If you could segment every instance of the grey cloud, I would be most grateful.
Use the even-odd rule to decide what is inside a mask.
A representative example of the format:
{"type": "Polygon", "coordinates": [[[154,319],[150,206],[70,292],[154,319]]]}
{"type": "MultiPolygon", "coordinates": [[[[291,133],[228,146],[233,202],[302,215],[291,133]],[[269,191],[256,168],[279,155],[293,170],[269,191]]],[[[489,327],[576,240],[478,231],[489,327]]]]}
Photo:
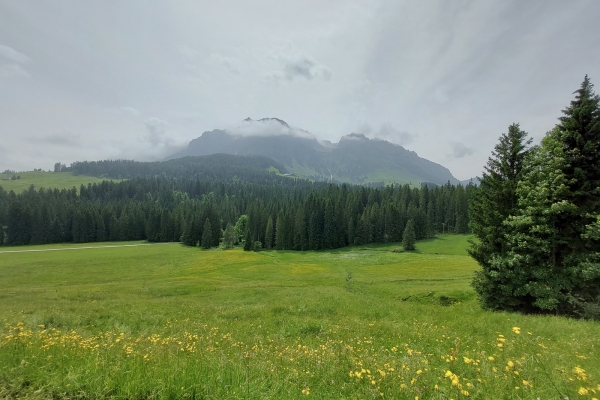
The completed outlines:
{"type": "Polygon", "coordinates": [[[413,142],[417,136],[406,131],[401,131],[393,127],[390,123],[387,123],[382,125],[378,131],[375,136],[401,145],[405,145],[409,144],[413,142]]]}
{"type": "Polygon", "coordinates": [[[29,62],[30,58],[8,46],[0,44],[0,56],[4,58],[9,61],[17,63],[24,63],[29,62]]]}
{"type": "Polygon", "coordinates": [[[146,140],[150,143],[153,148],[162,144],[168,145],[173,141],[166,136],[166,130],[168,125],[169,124],[165,121],[154,117],[146,120],[145,124],[147,131],[146,140]]]}
{"type": "Polygon", "coordinates": [[[331,80],[333,73],[331,69],[325,65],[317,61],[309,55],[300,51],[294,50],[292,46],[288,44],[276,54],[272,56],[275,62],[275,70],[267,75],[267,82],[278,84],[283,81],[291,82],[297,78],[302,78],[309,80],[320,79],[326,81],[331,80]]]}
{"type": "Polygon", "coordinates": [[[0,65],[0,77],[8,78],[11,77],[30,77],[30,75],[24,68],[17,64],[13,63],[9,64],[0,65]]]}
{"type": "Polygon", "coordinates": [[[471,148],[460,142],[454,141],[450,143],[452,150],[451,156],[455,158],[461,158],[474,154],[474,149],[471,148]]]}
{"type": "Polygon", "coordinates": [[[327,81],[331,79],[332,75],[332,71],[327,67],[306,56],[303,56],[296,59],[286,61],[284,68],[284,74],[286,79],[290,81],[297,77],[303,77],[309,80],[319,78],[327,81]]]}
{"type": "Polygon", "coordinates": [[[232,73],[236,74],[240,74],[242,62],[238,59],[233,57],[227,57],[216,53],[212,53],[209,58],[209,62],[213,63],[219,67],[226,69],[232,73]]]}
{"type": "Polygon", "coordinates": [[[23,77],[30,77],[29,73],[20,65],[29,62],[30,58],[8,46],[0,44],[0,78],[23,77]]]}
{"type": "Polygon", "coordinates": [[[138,110],[132,107],[121,107],[120,110],[134,116],[138,116],[142,113],[138,110]]]}
{"type": "Polygon", "coordinates": [[[287,135],[312,139],[317,139],[312,134],[304,130],[291,127],[280,122],[275,119],[265,119],[263,120],[244,120],[242,125],[237,126],[226,129],[228,133],[239,136],[259,136],[266,137],[287,135]]]}
{"type": "Polygon", "coordinates": [[[198,54],[198,52],[190,48],[189,46],[185,45],[180,45],[176,47],[178,48],[177,49],[182,56],[189,62],[194,62],[198,54]]]}
{"type": "Polygon", "coordinates": [[[36,142],[42,143],[53,146],[66,147],[82,147],[83,143],[81,135],[69,132],[64,132],[62,133],[55,133],[35,138],[36,142]]]}
{"type": "MultiPolygon", "coordinates": [[[[52,167],[54,162],[113,157],[158,157],[165,152],[168,137],[178,144],[190,141],[204,131],[230,126],[248,115],[281,117],[333,142],[359,127],[363,134],[406,144],[422,156],[447,167],[459,178],[478,175],[500,133],[513,121],[519,121],[536,139],[551,129],[587,72],[598,89],[600,70],[598,0],[521,2],[417,0],[358,2],[296,2],[258,1],[207,2],[200,7],[189,2],[155,2],[143,9],[143,18],[131,18],[140,13],[139,1],[110,3],[92,0],[77,8],[61,2],[0,1],[0,140],[9,156],[0,157],[0,165],[13,168],[52,167]],[[83,148],[52,146],[38,140],[39,132],[79,132],[83,148]],[[149,115],[169,120],[169,125],[146,121],[149,115]],[[138,116],[119,107],[132,106],[145,112],[138,116]],[[476,152],[471,153],[449,143],[453,139],[476,152]],[[380,129],[384,121],[396,129],[380,129]]],[[[242,134],[277,133],[279,128],[265,129],[254,126],[241,129],[242,134]]]]}

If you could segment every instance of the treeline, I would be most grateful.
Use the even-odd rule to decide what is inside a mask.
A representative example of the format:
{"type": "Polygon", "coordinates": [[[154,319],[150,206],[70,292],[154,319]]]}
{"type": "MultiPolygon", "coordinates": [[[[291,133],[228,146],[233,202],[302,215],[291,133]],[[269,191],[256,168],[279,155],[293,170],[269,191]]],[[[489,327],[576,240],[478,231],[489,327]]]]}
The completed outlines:
{"type": "Polygon", "coordinates": [[[275,180],[266,183],[260,178],[258,183],[230,179],[227,183],[211,180],[166,178],[136,178],[117,183],[107,181],[70,190],[29,190],[19,194],[8,193],[0,187],[0,225],[4,227],[4,245],[42,244],[46,243],[145,240],[156,242],[182,241],[188,245],[219,246],[228,226],[235,227],[233,242],[243,241],[247,249],[257,247],[298,250],[339,248],[347,245],[377,242],[400,241],[407,222],[412,219],[417,239],[429,237],[438,232],[466,233],[469,229],[468,202],[475,188],[447,185],[435,189],[403,187],[368,188],[344,185],[326,185],[285,178],[283,182],[275,180]]]}
{"type": "MultiPolygon", "coordinates": [[[[294,185],[294,180],[287,177],[277,175],[267,171],[271,166],[281,174],[288,173],[282,165],[271,159],[259,156],[241,156],[225,154],[215,154],[205,156],[180,158],[167,161],[147,162],[141,162],[130,160],[113,160],[76,162],[67,167],[60,163],[55,164],[55,172],[69,171],[76,175],[81,175],[119,179],[125,179],[159,177],[192,180],[225,182],[232,181],[244,181],[262,184],[279,184],[287,186],[294,185]]],[[[306,184],[311,182],[303,180],[298,180],[297,184],[306,184]]]]}

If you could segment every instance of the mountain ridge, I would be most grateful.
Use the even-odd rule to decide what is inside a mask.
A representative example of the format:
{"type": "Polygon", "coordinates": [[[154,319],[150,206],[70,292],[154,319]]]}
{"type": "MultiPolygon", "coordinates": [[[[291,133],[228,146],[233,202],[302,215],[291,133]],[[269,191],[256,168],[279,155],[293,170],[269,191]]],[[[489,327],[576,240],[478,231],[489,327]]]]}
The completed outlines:
{"type": "Polygon", "coordinates": [[[341,137],[337,143],[320,140],[306,130],[293,128],[283,120],[276,118],[266,118],[255,120],[247,117],[239,128],[207,131],[197,138],[190,141],[187,148],[166,158],[166,160],[188,156],[199,156],[220,153],[246,155],[256,155],[268,157],[282,164],[293,174],[303,178],[360,184],[380,182],[389,183],[407,183],[418,184],[423,181],[444,184],[449,181],[453,184],[460,183],[449,170],[441,165],[420,157],[413,151],[407,150],[402,146],[379,138],[371,139],[360,133],[351,133],[341,137]]]}

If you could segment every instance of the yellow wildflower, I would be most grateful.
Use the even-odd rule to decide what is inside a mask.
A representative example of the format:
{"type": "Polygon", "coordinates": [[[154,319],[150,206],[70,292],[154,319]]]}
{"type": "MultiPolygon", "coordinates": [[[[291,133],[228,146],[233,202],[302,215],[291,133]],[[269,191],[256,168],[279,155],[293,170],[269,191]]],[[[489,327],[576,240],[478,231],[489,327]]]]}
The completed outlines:
{"type": "Polygon", "coordinates": [[[518,327],[513,327],[512,330],[512,332],[516,334],[520,334],[520,328],[518,327]]]}
{"type": "Polygon", "coordinates": [[[589,390],[583,387],[580,387],[578,391],[578,394],[581,395],[587,395],[589,391],[587,391],[589,390]]]}

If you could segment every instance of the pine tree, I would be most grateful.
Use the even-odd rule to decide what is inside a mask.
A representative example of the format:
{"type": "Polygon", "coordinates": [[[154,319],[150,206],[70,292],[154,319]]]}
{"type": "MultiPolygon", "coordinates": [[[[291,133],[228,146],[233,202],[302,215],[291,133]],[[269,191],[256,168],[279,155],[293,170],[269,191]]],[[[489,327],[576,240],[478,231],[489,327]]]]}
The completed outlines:
{"type": "Polygon", "coordinates": [[[414,224],[412,219],[410,219],[407,223],[404,231],[402,244],[403,242],[403,249],[407,251],[410,251],[415,249],[415,241],[416,241],[415,237],[414,224]]]}
{"type": "Polygon", "coordinates": [[[223,235],[223,245],[225,249],[230,249],[234,247],[235,239],[235,234],[233,225],[231,223],[227,223],[227,225],[223,235]]]}
{"type": "Polygon", "coordinates": [[[294,249],[299,250],[306,250],[308,247],[308,243],[305,217],[304,208],[301,206],[298,208],[294,222],[294,249]]]}
{"type": "Polygon", "coordinates": [[[276,250],[285,250],[285,221],[283,211],[280,211],[278,215],[276,224],[275,245],[276,250]]]}
{"type": "Polygon", "coordinates": [[[494,265],[493,260],[507,252],[507,244],[505,236],[508,228],[503,223],[508,217],[516,212],[518,199],[516,191],[518,182],[522,179],[523,168],[524,162],[530,151],[527,147],[531,142],[526,133],[520,129],[518,124],[511,124],[508,129],[508,133],[503,133],[491,156],[488,161],[481,179],[479,190],[471,201],[469,213],[470,221],[470,227],[477,239],[471,243],[469,254],[478,262],[482,269],[476,273],[473,284],[481,303],[485,308],[502,309],[508,307],[507,303],[511,303],[512,294],[504,288],[505,282],[499,277],[498,266],[494,265]]]}
{"type": "Polygon", "coordinates": [[[252,234],[248,226],[244,235],[244,245],[243,250],[245,251],[249,251],[253,249],[254,244],[252,240],[252,234]]]}
{"type": "Polygon", "coordinates": [[[207,218],[203,226],[203,230],[202,234],[201,243],[202,248],[207,249],[211,248],[212,244],[212,235],[213,237],[212,228],[209,218],[207,218]]]}
{"type": "Polygon", "coordinates": [[[521,211],[506,224],[512,229],[510,237],[510,251],[495,262],[516,283],[504,284],[512,289],[513,299],[512,307],[519,310],[560,314],[600,319],[600,239],[595,233],[600,214],[600,98],[593,93],[591,84],[587,76],[576,94],[576,98],[566,110],[557,127],[544,138],[541,147],[531,159],[530,167],[522,185],[518,189],[521,211]]]}
{"type": "Polygon", "coordinates": [[[529,312],[560,314],[600,319],[600,238],[596,233],[600,212],[599,186],[600,182],[600,99],[593,92],[587,75],[581,87],[576,93],[576,98],[566,110],[557,127],[546,135],[542,143],[527,160],[522,179],[517,188],[518,206],[517,212],[503,223],[503,229],[507,230],[502,251],[490,259],[489,279],[477,281],[476,289],[485,293],[492,308],[496,308],[529,312]]]}
{"type": "Polygon", "coordinates": [[[274,228],[272,216],[269,216],[269,218],[267,224],[265,235],[265,247],[268,249],[272,249],[274,246],[274,228]]]}

